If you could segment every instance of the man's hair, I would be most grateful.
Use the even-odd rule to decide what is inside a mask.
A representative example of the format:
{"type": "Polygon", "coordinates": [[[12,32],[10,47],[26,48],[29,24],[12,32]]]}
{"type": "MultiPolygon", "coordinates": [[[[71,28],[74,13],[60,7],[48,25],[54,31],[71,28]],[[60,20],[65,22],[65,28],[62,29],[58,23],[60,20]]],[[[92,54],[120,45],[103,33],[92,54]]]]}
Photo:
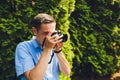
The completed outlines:
{"type": "Polygon", "coordinates": [[[40,28],[42,23],[43,24],[48,24],[54,22],[55,22],[55,20],[52,16],[45,13],[40,13],[37,15],[31,20],[30,25],[31,27],[35,27],[38,31],[40,28]]]}

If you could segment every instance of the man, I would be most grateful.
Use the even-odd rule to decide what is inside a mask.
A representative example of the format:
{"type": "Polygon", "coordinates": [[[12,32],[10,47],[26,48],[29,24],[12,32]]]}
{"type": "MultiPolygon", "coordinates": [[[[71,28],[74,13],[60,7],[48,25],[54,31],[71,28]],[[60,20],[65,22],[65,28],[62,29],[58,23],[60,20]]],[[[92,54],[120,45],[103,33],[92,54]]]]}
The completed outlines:
{"type": "Polygon", "coordinates": [[[67,60],[62,52],[62,48],[63,44],[62,39],[63,35],[60,36],[56,34],[52,35],[55,31],[56,33],[56,23],[53,17],[45,13],[41,13],[37,15],[36,15],[32,21],[32,31],[34,35],[32,39],[30,41],[26,41],[22,42],[21,43],[17,45],[16,49],[15,60],[16,71],[18,78],[19,76],[21,80],[59,80],[59,70],[66,75],[69,75],[70,73],[70,68],[69,64],[67,60]]]}

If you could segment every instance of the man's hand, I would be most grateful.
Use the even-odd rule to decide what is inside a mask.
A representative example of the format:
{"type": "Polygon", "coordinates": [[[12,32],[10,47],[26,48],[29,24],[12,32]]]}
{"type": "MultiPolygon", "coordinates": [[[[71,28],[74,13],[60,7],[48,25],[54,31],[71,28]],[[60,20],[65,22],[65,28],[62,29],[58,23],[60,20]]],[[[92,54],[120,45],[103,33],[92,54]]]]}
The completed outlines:
{"type": "Polygon", "coordinates": [[[56,51],[60,51],[61,50],[63,46],[63,42],[59,42],[61,43],[57,43],[55,46],[54,50],[56,51]]]}
{"type": "Polygon", "coordinates": [[[63,45],[61,37],[64,35],[62,35],[60,36],[56,34],[52,36],[50,35],[53,33],[50,33],[46,36],[45,41],[43,48],[49,48],[50,49],[55,48],[57,50],[61,49],[63,45]]]}

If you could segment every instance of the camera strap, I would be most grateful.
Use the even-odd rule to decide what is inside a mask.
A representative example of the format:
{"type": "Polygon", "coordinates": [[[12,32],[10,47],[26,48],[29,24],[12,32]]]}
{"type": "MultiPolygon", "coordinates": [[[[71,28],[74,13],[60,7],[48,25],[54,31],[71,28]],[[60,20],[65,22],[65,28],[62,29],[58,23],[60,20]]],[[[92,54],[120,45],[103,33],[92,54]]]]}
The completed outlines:
{"type": "MultiPolygon", "coordinates": [[[[49,62],[48,63],[49,65],[52,61],[52,59],[54,55],[54,51],[52,51],[52,54],[49,62]]],[[[45,43],[46,37],[43,41],[42,46],[43,49],[45,43]]]]}
{"type": "Polygon", "coordinates": [[[43,49],[46,38],[44,38],[42,45],[42,49],[43,49]]]}
{"type": "Polygon", "coordinates": [[[54,55],[54,52],[52,50],[52,54],[49,62],[47,63],[50,64],[51,63],[54,55]]]}

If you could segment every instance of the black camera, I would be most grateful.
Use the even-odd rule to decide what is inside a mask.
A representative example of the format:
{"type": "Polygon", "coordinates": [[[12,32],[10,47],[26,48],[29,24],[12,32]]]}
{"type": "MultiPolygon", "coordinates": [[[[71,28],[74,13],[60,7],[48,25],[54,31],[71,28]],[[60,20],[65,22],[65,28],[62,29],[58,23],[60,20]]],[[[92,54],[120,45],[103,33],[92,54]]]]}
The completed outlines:
{"type": "Polygon", "coordinates": [[[55,35],[56,34],[60,36],[63,35],[62,39],[61,37],[62,41],[62,42],[66,42],[68,38],[68,35],[66,34],[62,34],[59,30],[57,31],[52,33],[51,36],[55,35]]]}

